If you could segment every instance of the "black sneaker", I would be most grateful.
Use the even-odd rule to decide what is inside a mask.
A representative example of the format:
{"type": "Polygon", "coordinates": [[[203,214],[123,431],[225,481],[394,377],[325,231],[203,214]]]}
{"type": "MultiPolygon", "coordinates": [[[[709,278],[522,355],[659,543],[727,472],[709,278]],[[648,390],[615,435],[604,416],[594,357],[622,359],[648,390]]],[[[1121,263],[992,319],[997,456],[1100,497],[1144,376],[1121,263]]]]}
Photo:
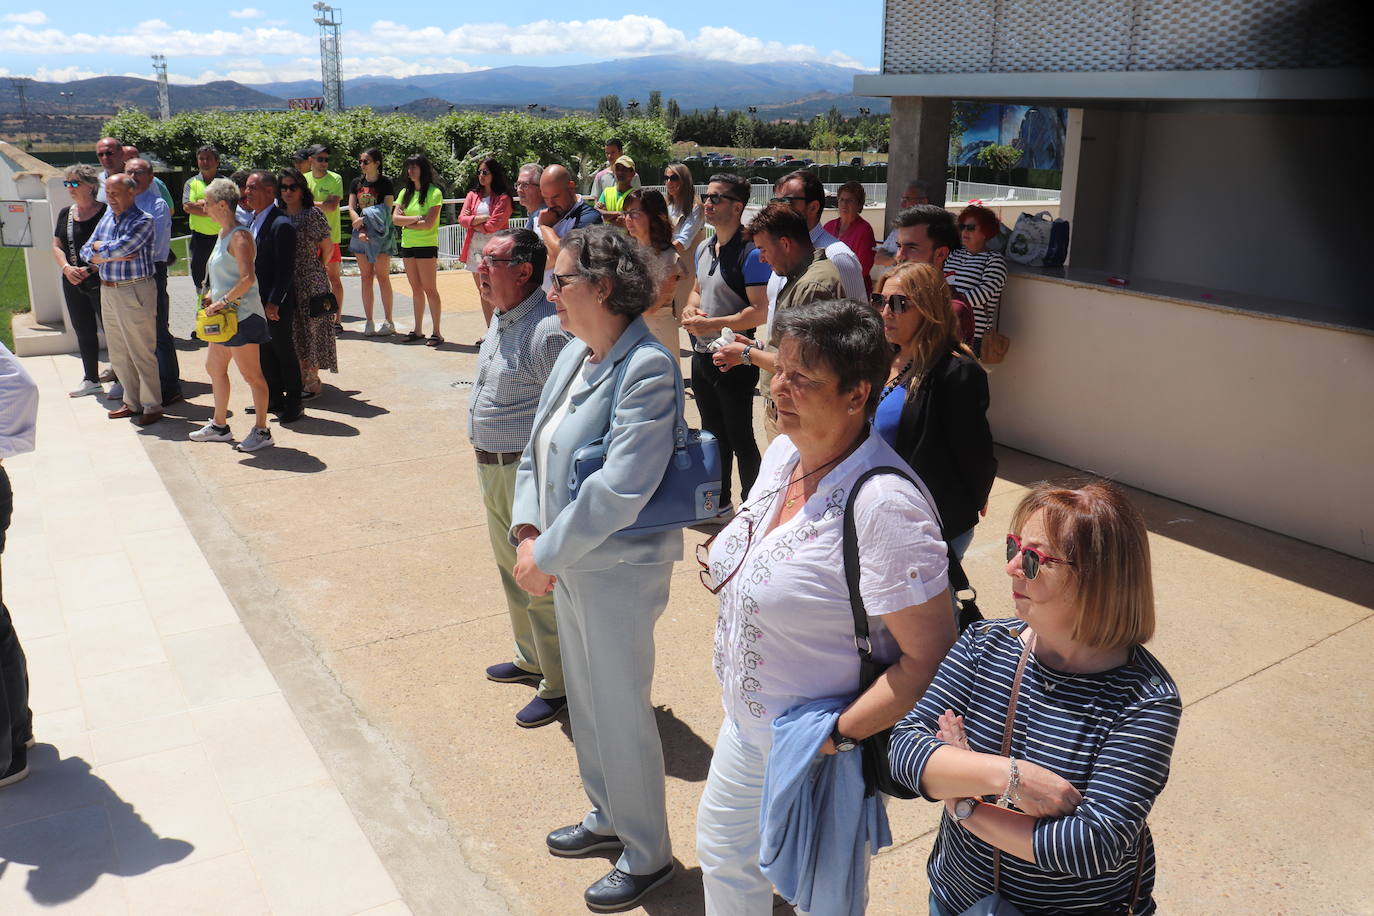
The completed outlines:
{"type": "Polygon", "coordinates": [[[29,767],[27,761],[27,746],[20,746],[13,751],[10,767],[0,776],[0,788],[14,784],[26,778],[29,774],[29,767]]]}
{"type": "Polygon", "coordinates": [[[616,850],[623,849],[623,843],[618,836],[596,834],[586,829],[582,824],[578,823],[552,831],[546,836],[546,845],[552,854],[562,857],[583,857],[602,850],[616,850]]]}
{"type": "Polygon", "coordinates": [[[611,912],[629,908],[653,890],[672,879],[674,872],[674,865],[670,863],[657,872],[646,875],[637,875],[624,872],[614,867],[609,873],[589,887],[583,895],[588,909],[599,912],[611,912]]]}

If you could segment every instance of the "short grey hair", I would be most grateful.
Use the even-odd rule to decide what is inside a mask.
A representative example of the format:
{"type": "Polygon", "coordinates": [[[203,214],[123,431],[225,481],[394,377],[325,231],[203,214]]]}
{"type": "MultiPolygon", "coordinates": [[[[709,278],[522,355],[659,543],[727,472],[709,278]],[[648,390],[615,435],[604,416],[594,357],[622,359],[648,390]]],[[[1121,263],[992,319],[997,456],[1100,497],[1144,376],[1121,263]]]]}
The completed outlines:
{"type": "Polygon", "coordinates": [[[532,176],[532,180],[537,183],[541,177],[544,169],[543,165],[535,162],[525,164],[520,167],[517,173],[517,179],[526,172],[530,172],[532,176]]]}
{"type": "Polygon", "coordinates": [[[68,180],[74,180],[98,189],[100,185],[100,179],[98,171],[92,166],[88,164],[78,164],[67,167],[64,177],[68,180]]]}
{"type": "Polygon", "coordinates": [[[237,207],[241,196],[238,186],[230,179],[222,177],[217,177],[205,188],[205,200],[210,201],[219,201],[227,204],[231,207],[237,207]]]}
{"type": "Polygon", "coordinates": [[[613,314],[626,316],[632,319],[640,315],[651,305],[658,286],[656,274],[645,260],[641,247],[622,230],[608,225],[594,225],[569,232],[562,242],[562,250],[576,258],[575,269],[580,277],[593,283],[607,278],[610,282],[610,292],[605,302],[606,308],[613,314]]]}

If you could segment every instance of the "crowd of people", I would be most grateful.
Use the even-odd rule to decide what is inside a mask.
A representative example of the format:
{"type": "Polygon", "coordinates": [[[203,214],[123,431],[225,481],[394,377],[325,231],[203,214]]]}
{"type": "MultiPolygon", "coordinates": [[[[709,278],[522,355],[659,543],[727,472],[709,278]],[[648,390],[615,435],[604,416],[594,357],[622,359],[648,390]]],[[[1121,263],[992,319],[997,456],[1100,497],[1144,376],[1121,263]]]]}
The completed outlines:
{"type": "MultiPolygon", "coordinates": [[[[873,768],[945,810],[929,864],[932,914],[959,914],[993,894],[1029,913],[1153,912],[1154,855],[1145,819],[1166,778],[1181,706],[1170,676],[1143,646],[1155,628],[1148,542],[1140,515],[1111,483],[1034,487],[1015,511],[1005,550],[1015,616],[959,629],[951,583],[986,509],[997,468],[979,342],[995,324],[1006,268],[987,244],[998,234],[996,214],[974,204],[955,217],[912,182],[892,232],[881,245],[863,215],[864,187],[841,186],[838,218],[822,225],[825,187],[805,169],[782,176],[769,203],[745,220],[751,185],[737,174],[714,174],[699,193],[685,165],[666,166],[661,191],[644,186],[617,139],[586,197],[565,165],[523,164],[512,187],[499,160],[482,159],[458,218],[485,319],[466,423],[513,637],[510,655],[485,669],[488,680],[536,688],[514,720],[529,729],[569,716],[588,812],[546,836],[547,851],[563,858],[618,852],[614,867],[583,894],[593,911],[623,910],[673,878],[663,754],[651,703],[657,621],[667,607],[684,532],[640,523],[674,453],[689,383],[703,426],[719,443],[723,484],[715,534],[697,548],[701,581],[720,602],[712,656],[724,713],[696,822],[708,914],[771,914],[774,889],[806,913],[862,913],[871,856],[892,841],[873,768]],[[591,447],[605,457],[588,475],[577,465],[591,447]],[[687,381],[679,356],[683,330],[692,351],[687,381]],[[526,229],[509,226],[517,203],[530,216],[526,229]],[[762,400],[762,438],[755,435],[754,396],[762,400]]],[[[216,151],[203,147],[183,199],[192,221],[191,262],[207,316],[236,315],[234,334],[208,346],[215,415],[192,439],[228,441],[229,363],[253,392],[254,427],[237,447],[248,452],[272,443],[267,413],[289,423],[337,359],[339,205],[346,195],[323,146],[302,151],[297,167],[219,178],[216,151]]],[[[95,330],[101,314],[125,403],[109,414],[155,423],[165,402],[158,345],[165,318],[166,207],[143,160],[108,158],[105,177],[82,165],[68,171],[73,202],[53,237],[82,351],[82,395],[100,391],[95,330]]],[[[347,196],[369,334],[394,334],[388,264],[394,227],[416,307],[410,340],[443,343],[435,273],[441,193],[422,154],[405,159],[405,179],[392,185],[369,148],[347,196]],[[386,316],[374,325],[374,281],[386,316]]],[[[15,739],[27,738],[24,714],[11,712],[15,739]]]]}

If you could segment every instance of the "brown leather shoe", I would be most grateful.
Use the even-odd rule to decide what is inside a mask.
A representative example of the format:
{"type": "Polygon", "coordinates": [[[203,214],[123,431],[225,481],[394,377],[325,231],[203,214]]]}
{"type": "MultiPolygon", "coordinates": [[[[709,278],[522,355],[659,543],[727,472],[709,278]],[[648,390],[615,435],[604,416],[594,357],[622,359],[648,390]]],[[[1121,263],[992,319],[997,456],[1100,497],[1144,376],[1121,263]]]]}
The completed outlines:
{"type": "Polygon", "coordinates": [[[138,415],[135,411],[126,405],[121,405],[119,408],[109,411],[107,415],[109,419],[120,419],[138,415]]]}
{"type": "Polygon", "coordinates": [[[145,427],[157,422],[163,418],[163,413],[160,411],[146,411],[136,416],[133,421],[137,425],[141,427],[145,427]]]}

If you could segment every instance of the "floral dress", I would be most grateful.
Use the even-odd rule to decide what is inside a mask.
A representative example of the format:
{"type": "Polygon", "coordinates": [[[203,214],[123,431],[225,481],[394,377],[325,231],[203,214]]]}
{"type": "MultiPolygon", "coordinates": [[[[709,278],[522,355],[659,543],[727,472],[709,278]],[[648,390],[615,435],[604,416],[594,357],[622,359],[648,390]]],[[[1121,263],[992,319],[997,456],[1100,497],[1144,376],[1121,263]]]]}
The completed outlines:
{"type": "Polygon", "coordinates": [[[337,372],[337,349],[332,312],[314,318],[310,317],[309,301],[314,297],[331,291],[328,276],[320,257],[319,245],[330,237],[330,228],[326,217],[318,208],[308,207],[289,217],[296,229],[296,252],[294,274],[294,285],[297,306],[293,318],[294,345],[298,359],[305,366],[337,372]]]}

